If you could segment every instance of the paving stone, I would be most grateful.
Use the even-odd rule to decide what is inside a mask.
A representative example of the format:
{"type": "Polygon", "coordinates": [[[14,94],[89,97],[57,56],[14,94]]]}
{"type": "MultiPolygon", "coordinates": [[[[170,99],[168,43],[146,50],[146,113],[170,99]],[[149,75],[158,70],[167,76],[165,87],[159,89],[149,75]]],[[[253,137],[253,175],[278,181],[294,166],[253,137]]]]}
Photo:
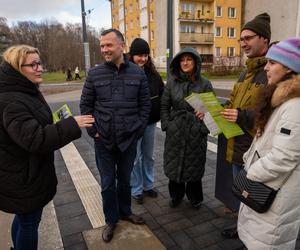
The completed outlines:
{"type": "Polygon", "coordinates": [[[192,217],[190,217],[190,219],[193,223],[195,225],[203,223],[211,220],[215,218],[217,218],[217,217],[214,213],[210,212],[203,212],[205,213],[201,213],[196,216],[192,217]]]}
{"type": "Polygon", "coordinates": [[[172,238],[180,248],[180,249],[185,250],[192,250],[197,249],[197,245],[196,244],[184,231],[179,231],[170,234],[172,238]]]}
{"type": "Polygon", "coordinates": [[[69,247],[80,243],[80,244],[85,242],[83,237],[82,233],[77,233],[75,234],[69,235],[64,237],[63,240],[64,247],[69,247]]]}
{"type": "Polygon", "coordinates": [[[163,244],[168,250],[170,248],[168,247],[172,247],[176,246],[176,244],[166,231],[163,229],[156,229],[158,230],[153,230],[153,232],[156,236],[163,244]]]}
{"type": "Polygon", "coordinates": [[[236,219],[232,219],[219,217],[217,218],[216,218],[210,221],[210,223],[211,223],[219,229],[222,230],[227,227],[234,225],[236,225],[236,219]]]}
{"type": "Polygon", "coordinates": [[[65,248],[65,250],[88,250],[88,249],[85,243],[78,243],[80,244],[73,245],[65,248]]]}
{"type": "Polygon", "coordinates": [[[55,206],[60,206],[69,203],[77,201],[80,201],[80,198],[77,192],[73,191],[69,191],[65,192],[61,191],[56,194],[54,198],[54,202],[55,206]]]}
{"type": "Polygon", "coordinates": [[[145,220],[148,227],[152,230],[159,229],[161,227],[153,217],[150,213],[146,213],[141,216],[145,219],[145,220]]]}
{"type": "Polygon", "coordinates": [[[86,214],[85,208],[83,206],[80,200],[78,201],[73,202],[58,206],[55,207],[57,216],[62,220],[67,219],[78,216],[84,214],[86,214]]]}
{"type": "Polygon", "coordinates": [[[209,232],[216,231],[216,227],[211,224],[212,223],[206,222],[205,223],[199,224],[191,227],[184,230],[189,236],[189,237],[194,238],[201,236],[201,235],[209,232]]]}
{"type": "Polygon", "coordinates": [[[162,225],[184,218],[184,217],[181,213],[177,212],[172,212],[174,213],[165,214],[161,216],[157,216],[156,219],[159,224],[162,225]]]}
{"type": "Polygon", "coordinates": [[[205,233],[207,234],[202,234],[201,236],[194,238],[194,240],[197,244],[199,248],[205,248],[211,245],[213,245],[217,243],[222,242],[224,240],[219,231],[212,231],[214,232],[205,233]]]}
{"type": "Polygon", "coordinates": [[[62,237],[64,240],[64,237],[70,235],[74,234],[79,233],[92,228],[92,226],[89,220],[86,215],[79,215],[81,216],[74,217],[64,220],[60,220],[59,226],[62,237]]]}
{"type": "Polygon", "coordinates": [[[179,220],[163,225],[163,227],[166,231],[166,232],[170,233],[185,229],[186,228],[190,227],[194,224],[188,219],[184,218],[179,220]]]}

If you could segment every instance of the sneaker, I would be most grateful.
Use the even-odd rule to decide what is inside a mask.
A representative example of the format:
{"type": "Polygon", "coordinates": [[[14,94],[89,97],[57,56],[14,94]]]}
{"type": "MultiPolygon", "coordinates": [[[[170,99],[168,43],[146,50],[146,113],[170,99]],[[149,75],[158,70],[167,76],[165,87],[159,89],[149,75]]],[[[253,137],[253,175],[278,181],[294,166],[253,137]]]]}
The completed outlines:
{"type": "Polygon", "coordinates": [[[171,208],[175,208],[176,207],[181,203],[182,199],[172,199],[169,201],[169,205],[171,208]]]}
{"type": "Polygon", "coordinates": [[[159,195],[158,194],[154,189],[150,189],[150,190],[143,191],[145,195],[149,197],[155,198],[159,195]]]}
{"type": "Polygon", "coordinates": [[[191,204],[193,208],[198,209],[201,207],[202,202],[200,201],[191,201],[191,204]]]}
{"type": "Polygon", "coordinates": [[[142,194],[138,195],[133,195],[132,197],[135,201],[137,204],[143,204],[144,202],[144,198],[142,194]]]}

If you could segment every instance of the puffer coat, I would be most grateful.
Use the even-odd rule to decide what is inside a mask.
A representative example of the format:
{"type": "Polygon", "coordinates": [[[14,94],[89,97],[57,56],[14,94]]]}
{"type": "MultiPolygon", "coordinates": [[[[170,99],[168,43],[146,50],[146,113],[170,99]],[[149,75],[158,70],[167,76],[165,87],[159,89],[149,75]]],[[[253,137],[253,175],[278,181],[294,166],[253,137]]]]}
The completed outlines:
{"type": "Polygon", "coordinates": [[[261,182],[268,186],[277,189],[281,187],[277,194],[273,203],[267,212],[260,214],[245,205],[241,203],[238,219],[238,231],[239,237],[249,250],[291,250],[295,248],[300,222],[300,190],[299,186],[300,180],[300,118],[299,114],[300,100],[300,76],[279,84],[272,97],[272,106],[276,108],[273,112],[266,125],[265,130],[261,137],[256,137],[248,151],[244,154],[245,169],[247,172],[247,177],[252,180],[261,182]]]}
{"type": "Polygon", "coordinates": [[[183,99],[193,93],[200,93],[213,91],[211,83],[206,79],[200,75],[201,67],[201,59],[197,51],[191,48],[185,48],[175,56],[170,65],[170,76],[168,80],[162,97],[161,108],[161,129],[166,132],[166,136],[164,148],[164,170],[167,177],[171,180],[177,182],[192,182],[201,180],[204,173],[205,168],[207,145],[207,135],[209,132],[204,123],[196,117],[193,108],[183,99]],[[195,81],[191,80],[180,71],[180,56],[185,53],[189,53],[194,57],[196,64],[195,81]]]}
{"type": "Polygon", "coordinates": [[[0,210],[10,213],[21,214],[33,212],[43,207],[52,199],[56,192],[57,181],[54,164],[54,151],[74,140],[81,136],[81,131],[73,117],[66,118],[60,122],[53,124],[52,112],[43,97],[36,85],[31,82],[17,71],[9,64],[5,62],[0,65],[0,210]]]}

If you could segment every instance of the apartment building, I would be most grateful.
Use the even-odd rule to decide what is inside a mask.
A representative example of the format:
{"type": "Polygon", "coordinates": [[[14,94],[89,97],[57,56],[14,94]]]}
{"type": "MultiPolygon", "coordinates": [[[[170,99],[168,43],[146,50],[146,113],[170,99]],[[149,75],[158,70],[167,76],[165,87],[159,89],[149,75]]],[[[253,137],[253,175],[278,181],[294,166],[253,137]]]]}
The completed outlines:
{"type": "Polygon", "coordinates": [[[148,41],[150,48],[152,57],[155,57],[156,44],[155,33],[156,23],[154,22],[155,10],[155,0],[110,0],[111,4],[112,22],[112,27],[118,29],[123,33],[126,43],[126,51],[129,51],[130,45],[133,40],[137,37],[140,37],[148,41]]]}
{"type": "Polygon", "coordinates": [[[243,16],[242,24],[250,20],[255,16],[261,13],[266,12],[270,15],[271,19],[271,41],[280,41],[292,37],[296,37],[300,36],[300,0],[290,0],[286,1],[280,0],[243,0],[244,4],[243,12],[242,16],[243,16]]]}
{"type": "MultiPolygon", "coordinates": [[[[185,47],[194,47],[200,54],[202,58],[203,66],[211,67],[217,65],[227,64],[232,66],[239,65],[240,51],[240,47],[237,41],[240,33],[242,0],[173,0],[173,55],[185,47]]],[[[156,65],[160,68],[166,68],[166,54],[167,4],[167,0],[111,0],[112,22],[112,26],[120,30],[124,35],[126,39],[126,45],[127,51],[134,37],[141,37],[148,41],[150,46],[152,56],[155,60],[156,65]]]]}

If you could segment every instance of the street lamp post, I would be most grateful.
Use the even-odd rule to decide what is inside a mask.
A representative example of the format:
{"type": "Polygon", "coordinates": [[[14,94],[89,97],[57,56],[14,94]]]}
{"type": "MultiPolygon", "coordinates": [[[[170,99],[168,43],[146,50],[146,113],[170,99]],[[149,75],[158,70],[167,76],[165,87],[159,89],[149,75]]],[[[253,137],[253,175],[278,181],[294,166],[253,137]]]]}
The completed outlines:
{"type": "Polygon", "coordinates": [[[86,76],[87,74],[87,73],[90,68],[90,58],[89,45],[87,37],[86,28],[86,26],[85,17],[87,13],[85,12],[84,1],[85,0],[81,0],[82,22],[83,41],[84,51],[85,70],[85,72],[86,76]]]}
{"type": "Polygon", "coordinates": [[[167,5],[167,76],[169,75],[170,65],[171,61],[173,57],[173,0],[168,0],[167,5]]]}

